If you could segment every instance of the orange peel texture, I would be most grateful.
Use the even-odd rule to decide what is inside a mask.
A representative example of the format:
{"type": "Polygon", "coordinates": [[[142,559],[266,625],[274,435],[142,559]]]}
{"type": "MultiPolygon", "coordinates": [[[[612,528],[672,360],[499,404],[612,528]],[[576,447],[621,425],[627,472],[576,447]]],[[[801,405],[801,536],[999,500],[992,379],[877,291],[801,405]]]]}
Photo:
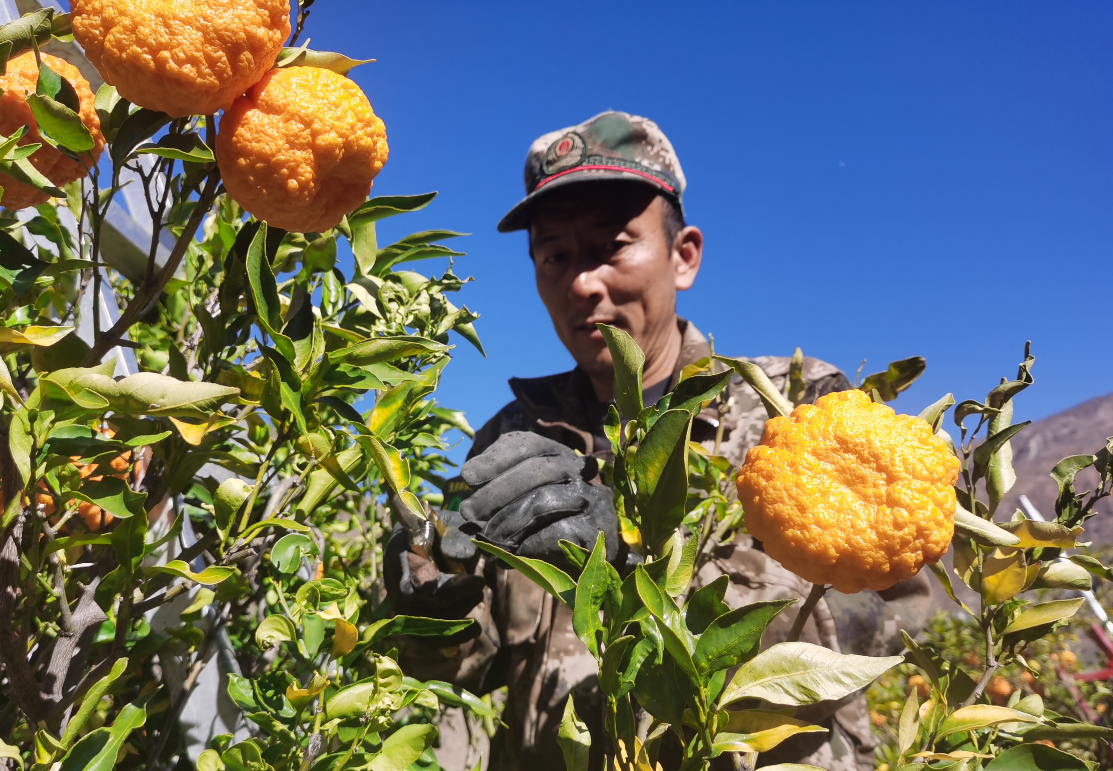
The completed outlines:
{"type": "MultiPolygon", "coordinates": [[[[33,53],[28,51],[8,61],[5,74],[0,77],[0,135],[9,136],[23,126],[30,127],[18,144],[23,145],[38,143],[43,145],[29,157],[30,163],[56,186],[62,186],[87,175],[86,165],[65,155],[43,141],[26,98],[35,92],[38,75],[38,65],[33,53]]],[[[42,60],[71,84],[79,99],[79,115],[93,137],[94,145],[87,162],[91,167],[104,149],[104,141],[95,107],[95,97],[88,82],[73,65],[59,58],[43,53],[42,60]]],[[[0,205],[11,210],[43,204],[49,200],[49,195],[0,172],[0,185],[3,189],[0,205]]]]}
{"type": "Polygon", "coordinates": [[[364,92],[350,79],[324,68],[298,66],[272,70],[232,106],[222,119],[216,143],[216,156],[227,193],[253,216],[273,226],[294,232],[322,232],[338,225],[344,216],[366,200],[374,179],[387,160],[388,150],[384,124],[374,113],[364,92]]]}
{"type": "Polygon", "coordinates": [[[881,591],[916,574],[924,565],[936,563],[947,550],[953,535],[956,500],[953,486],[959,473],[959,461],[925,420],[896,413],[858,390],[827,394],[812,405],[799,406],[790,416],[769,419],[760,444],[749,451],[736,481],[748,531],[763,543],[765,551],[789,570],[815,584],[831,584],[839,592],[852,593],[867,589],[881,591]]]}
{"type": "Polygon", "coordinates": [[[290,34],[290,0],[71,0],[73,37],[84,47],[86,55],[107,83],[115,86],[120,96],[137,105],[176,117],[214,113],[227,107],[271,68],[290,34]]]}

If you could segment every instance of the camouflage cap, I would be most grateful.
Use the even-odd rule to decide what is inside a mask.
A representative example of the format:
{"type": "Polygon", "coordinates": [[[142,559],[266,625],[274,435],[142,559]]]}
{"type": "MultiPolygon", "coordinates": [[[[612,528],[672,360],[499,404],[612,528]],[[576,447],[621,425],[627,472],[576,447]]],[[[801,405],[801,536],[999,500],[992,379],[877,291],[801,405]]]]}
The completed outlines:
{"type": "Polygon", "coordinates": [[[578,125],[545,134],[533,143],[528,153],[525,168],[526,196],[499,222],[498,231],[507,232],[528,228],[529,210],[538,197],[560,186],[580,182],[613,179],[631,180],[653,185],[680,205],[686,182],[676,152],[667,137],[652,120],[622,112],[611,111],[600,114],[578,125]]]}

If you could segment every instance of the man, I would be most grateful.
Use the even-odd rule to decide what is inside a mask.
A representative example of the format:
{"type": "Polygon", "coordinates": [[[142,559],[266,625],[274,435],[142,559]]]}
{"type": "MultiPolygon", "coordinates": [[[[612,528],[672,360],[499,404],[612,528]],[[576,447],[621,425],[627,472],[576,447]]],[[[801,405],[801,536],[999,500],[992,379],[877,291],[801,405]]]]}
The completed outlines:
{"type": "MultiPolygon", "coordinates": [[[[682,203],[685,178],[670,142],[652,121],[611,111],[574,127],[544,135],[529,150],[525,172],[527,195],[498,225],[503,232],[527,228],[538,290],[558,335],[578,365],[573,371],[548,377],[510,380],[515,399],[479,430],[461,475],[471,496],[443,516],[448,526],[431,561],[407,551],[401,533],[388,546],[387,579],[397,611],[478,619],[484,633],[449,648],[407,647],[402,667],[418,676],[451,680],[480,694],[508,686],[503,728],[492,743],[489,769],[564,769],[554,741],[567,697],[574,692],[578,712],[592,729],[592,769],[610,749],[603,732],[594,660],[572,630],[571,612],[518,572],[482,563],[470,539],[477,535],[522,555],[561,563],[560,538],[591,548],[600,530],[607,535],[608,557],[622,569],[634,558],[621,550],[611,491],[598,484],[593,456],[606,461],[612,455],[602,427],[613,388],[613,362],[595,323],[603,322],[626,330],[645,352],[645,401],[651,404],[677,384],[682,368],[710,355],[710,345],[694,325],[676,315],[676,294],[693,285],[702,261],[704,240],[699,228],[685,224],[682,203]]],[[[819,605],[802,638],[841,651],[882,656],[900,648],[900,628],[916,633],[924,623],[931,593],[922,575],[881,595],[869,591],[849,597],[831,591],[819,605]]],[[[872,739],[862,696],[801,710],[799,716],[825,725],[828,734],[805,734],[762,756],[762,763],[805,762],[833,771],[873,768],[872,739]]],[[[810,585],[767,557],[747,535],[717,549],[694,581],[703,586],[724,573],[731,578],[726,600],[733,608],[760,600],[805,597],[810,585]]],[[[759,441],[767,414],[755,393],[738,379],[727,389],[729,411],[698,416],[691,436],[741,464],[747,450],[759,441]]],[[[806,400],[851,386],[843,374],[825,362],[805,359],[806,400]]],[[[785,357],[754,358],[778,386],[783,388],[790,363],[785,357]]],[[[772,624],[763,644],[785,639],[792,613],[772,624]]]]}

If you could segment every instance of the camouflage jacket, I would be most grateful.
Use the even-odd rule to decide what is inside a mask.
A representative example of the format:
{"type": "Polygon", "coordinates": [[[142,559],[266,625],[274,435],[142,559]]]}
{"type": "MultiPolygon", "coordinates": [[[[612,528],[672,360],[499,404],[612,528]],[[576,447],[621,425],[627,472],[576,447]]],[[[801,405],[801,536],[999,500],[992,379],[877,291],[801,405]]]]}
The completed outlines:
{"type": "MultiPolygon", "coordinates": [[[[603,705],[596,682],[597,664],[572,629],[572,612],[517,571],[498,569],[488,562],[486,599],[469,614],[482,625],[482,635],[464,644],[446,649],[409,645],[403,652],[403,668],[418,677],[449,680],[480,694],[507,686],[504,726],[492,741],[489,771],[563,771],[564,763],[555,741],[567,696],[574,691],[578,712],[592,730],[592,768],[599,768],[608,740],[603,732],[603,705]]],[[[553,438],[586,454],[608,457],[611,449],[601,435],[607,405],[598,403],[586,374],[577,370],[549,377],[510,380],[515,398],[478,431],[469,456],[480,453],[508,431],[532,431],[553,438]]],[[[887,655],[902,649],[900,629],[916,634],[926,622],[931,590],[923,574],[880,595],[871,591],[849,596],[830,591],[814,612],[801,639],[848,653],[887,655]]],[[[801,710],[798,716],[826,726],[829,733],[804,734],[761,756],[762,763],[804,762],[832,771],[856,771],[873,767],[874,746],[864,696],[857,694],[837,703],[825,703],[801,710]]],[[[806,597],[811,585],[772,560],[746,535],[718,548],[693,581],[699,587],[726,573],[731,579],[725,600],[732,608],[763,600],[806,597]]],[[[767,415],[754,390],[736,377],[729,387],[730,406],[720,451],[739,466],[749,448],[759,442],[767,415]]],[[[850,388],[847,378],[831,364],[806,358],[804,366],[808,402],[828,392],[850,388]]],[[[683,348],[671,382],[675,384],[683,367],[711,354],[709,344],[694,325],[681,319],[683,348]]],[[[695,420],[691,438],[712,448],[719,412],[707,411],[695,420]]],[[[788,375],[788,357],[761,357],[753,359],[781,389],[788,375]]],[[[786,639],[792,618],[788,613],[775,620],[762,642],[767,646],[786,639]]]]}

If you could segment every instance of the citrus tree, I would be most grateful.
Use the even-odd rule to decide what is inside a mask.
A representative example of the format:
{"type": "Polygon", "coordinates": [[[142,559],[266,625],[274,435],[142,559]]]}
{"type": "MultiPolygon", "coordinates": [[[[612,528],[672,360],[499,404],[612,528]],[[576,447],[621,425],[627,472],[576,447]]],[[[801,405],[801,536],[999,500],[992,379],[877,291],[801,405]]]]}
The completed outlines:
{"type": "Polygon", "coordinates": [[[404,677],[390,652],[398,635],[467,635],[472,623],[393,616],[382,602],[382,546],[394,523],[382,501],[394,492],[417,549],[433,535],[427,521],[431,487],[444,475],[447,431],[472,432],[461,413],[441,407],[431,398],[450,356],[450,333],[479,348],[471,312],[448,299],[467,282],[450,270],[431,278],[406,269],[413,260],[460,255],[439,242],[458,233],[426,230],[380,247],[376,222],[428,206],[436,194],[366,199],[387,156],[385,128],[361,90],[345,76],[356,60],[295,45],[310,3],[291,20],[289,2],[90,3],[74,1],[72,15],[38,11],[0,28],[0,207],[0,392],[0,692],[0,764],[29,768],[168,768],[192,758],[204,770],[434,766],[432,718],[445,703],[494,717],[490,705],[448,684],[404,677]],[[192,748],[179,720],[201,681],[219,665],[228,679],[221,696],[247,718],[247,728],[192,748]],[[140,185],[152,227],[147,261],[127,265],[109,241],[108,215],[126,184],[140,185]],[[106,81],[96,94],[74,66],[40,51],[52,38],[79,41],[106,81]],[[355,267],[346,273],[336,258],[340,241],[350,245],[355,267]]]}

